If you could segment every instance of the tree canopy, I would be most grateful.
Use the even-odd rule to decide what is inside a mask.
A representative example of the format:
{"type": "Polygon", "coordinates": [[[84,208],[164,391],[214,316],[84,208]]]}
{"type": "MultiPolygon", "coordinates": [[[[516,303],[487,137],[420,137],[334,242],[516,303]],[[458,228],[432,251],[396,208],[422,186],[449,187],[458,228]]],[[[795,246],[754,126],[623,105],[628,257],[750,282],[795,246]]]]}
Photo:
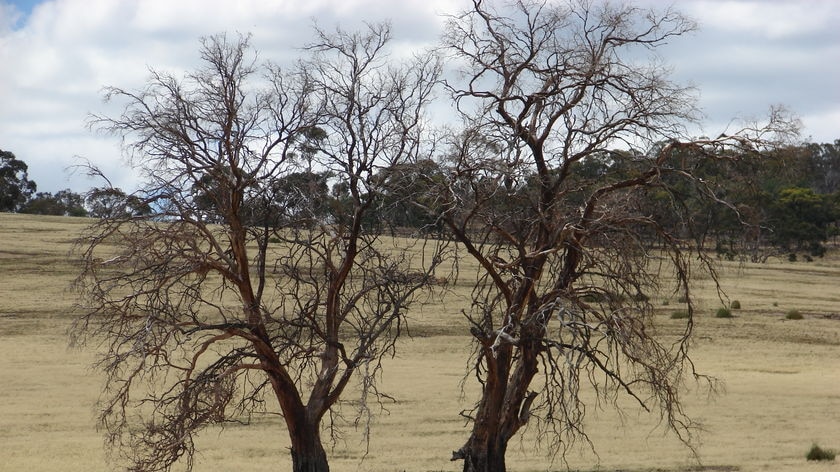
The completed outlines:
{"type": "Polygon", "coordinates": [[[576,438],[585,437],[583,388],[586,384],[603,403],[617,406],[623,394],[662,417],[662,421],[689,444],[693,428],[681,405],[680,386],[686,377],[698,376],[687,353],[692,332],[690,275],[710,265],[699,238],[693,237],[692,211],[685,203],[687,191],[699,201],[724,203],[684,159],[688,156],[721,161],[771,151],[796,132],[796,124],[776,110],[766,125],[752,126],[713,139],[688,137],[684,126],[697,116],[691,90],[671,81],[654,56],[644,62],[645,53],[695,28],[691,22],[673,10],[651,11],[620,4],[579,2],[519,2],[502,5],[474,0],[470,9],[448,21],[443,45],[460,67],[458,78],[447,82],[447,87],[462,114],[465,127],[453,137],[445,163],[447,180],[439,189],[436,207],[420,204],[437,214],[464,253],[482,267],[467,314],[475,347],[472,369],[481,391],[468,415],[473,427],[466,442],[453,453],[453,460],[463,460],[465,472],[506,470],[505,453],[510,440],[527,424],[534,422],[551,449],[562,453],[576,438]],[[647,294],[657,290],[674,291],[689,300],[689,319],[677,340],[657,337],[651,328],[653,311],[647,294]],[[652,194],[660,201],[659,211],[649,211],[652,194]],[[655,252],[649,241],[658,241],[655,252]]]}
{"type": "Polygon", "coordinates": [[[395,352],[409,306],[434,285],[433,271],[441,262],[445,241],[382,239],[371,222],[385,188],[378,172],[414,162],[423,151],[421,120],[440,67],[431,55],[403,63],[385,60],[391,37],[387,24],[372,24],[359,33],[318,31],[307,60],[288,70],[257,62],[248,37],[210,36],[201,42],[202,67],[180,78],[158,71],[139,92],[110,87],[108,97],[124,105],[121,115],[93,117],[92,126],[124,137],[129,160],[145,175],[143,211],[127,210],[131,200],[115,190],[93,192],[89,198],[103,216],[78,243],[83,267],[77,282],[85,312],[73,331],[78,341],[104,342],[99,365],[107,376],[100,416],[110,444],[134,470],[169,470],[179,461],[190,468],[195,450],[194,436],[209,425],[248,422],[253,414],[266,410],[282,414],[290,439],[294,471],[325,471],[329,469],[320,431],[339,426],[333,413],[341,396],[354,395],[358,400],[357,421],[369,421],[381,360],[395,352]],[[328,183],[341,188],[341,198],[328,198],[328,183]],[[360,389],[348,387],[358,377],[360,389]]]}
{"type": "Polygon", "coordinates": [[[17,159],[12,152],[0,150],[0,211],[9,212],[19,211],[36,190],[36,185],[34,181],[29,180],[27,172],[28,168],[26,163],[17,159]]]}

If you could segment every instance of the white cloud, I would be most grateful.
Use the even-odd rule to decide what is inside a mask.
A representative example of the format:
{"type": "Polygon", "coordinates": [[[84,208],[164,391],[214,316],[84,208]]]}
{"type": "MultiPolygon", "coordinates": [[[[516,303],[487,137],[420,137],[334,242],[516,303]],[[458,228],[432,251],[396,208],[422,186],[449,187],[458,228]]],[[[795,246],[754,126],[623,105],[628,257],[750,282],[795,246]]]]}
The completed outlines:
{"type": "MultiPolygon", "coordinates": [[[[365,21],[392,20],[397,54],[435,43],[444,20],[439,14],[449,12],[468,1],[432,0],[237,0],[50,0],[39,3],[25,20],[15,8],[0,0],[0,149],[12,151],[30,165],[30,174],[43,190],[53,191],[69,186],[81,191],[93,184],[74,176],[69,182],[62,169],[73,162],[73,156],[80,155],[107,166],[119,185],[130,186],[132,177],[125,167],[118,165],[118,141],[90,134],[84,126],[87,113],[112,110],[101,99],[101,87],[113,84],[131,89],[140,87],[148,75],[148,67],[175,72],[195,66],[198,37],[224,31],[250,33],[261,58],[281,61],[295,56],[311,34],[312,18],[328,30],[340,23],[345,29],[356,29],[365,21]]],[[[835,29],[840,22],[840,2],[828,0],[806,2],[794,0],[746,1],[681,0],[675,6],[699,20],[702,30],[691,37],[674,39],[663,52],[679,80],[696,83],[701,88],[702,105],[709,117],[707,129],[714,131],[715,122],[725,125],[733,116],[755,116],[764,113],[770,104],[783,103],[803,116],[807,134],[822,142],[840,137],[840,39],[835,29]]],[[[637,0],[655,8],[663,4],[653,0],[637,0]]]]}
{"type": "Polygon", "coordinates": [[[110,108],[101,101],[101,90],[106,84],[138,89],[148,76],[148,67],[175,72],[191,68],[197,63],[198,38],[224,31],[253,33],[253,43],[263,58],[281,60],[294,56],[310,35],[312,18],[316,16],[326,29],[340,23],[347,28],[356,28],[363,20],[380,21],[394,16],[396,37],[406,49],[419,41],[430,44],[437,36],[435,9],[447,2],[409,1],[399,4],[384,0],[330,1],[207,0],[50,0],[37,5],[23,23],[17,9],[0,1],[0,61],[5,72],[0,77],[0,148],[11,151],[30,165],[30,175],[42,190],[52,191],[69,186],[82,190],[93,184],[75,177],[70,180],[63,170],[79,155],[107,166],[118,182],[131,187],[132,176],[123,166],[112,165],[119,152],[117,140],[92,136],[86,129],[85,120],[90,112],[100,113],[110,108]]]}
{"type": "Polygon", "coordinates": [[[840,139],[840,108],[835,108],[826,111],[806,114],[801,117],[805,131],[805,138],[813,142],[821,143],[826,142],[834,142],[840,139]]]}
{"type": "Polygon", "coordinates": [[[725,1],[704,0],[685,3],[687,12],[699,20],[702,27],[757,37],[763,39],[776,40],[807,35],[816,30],[835,27],[831,22],[832,17],[837,18],[837,4],[835,0],[776,1],[772,0],[752,1],[739,1],[735,0],[725,1]]]}

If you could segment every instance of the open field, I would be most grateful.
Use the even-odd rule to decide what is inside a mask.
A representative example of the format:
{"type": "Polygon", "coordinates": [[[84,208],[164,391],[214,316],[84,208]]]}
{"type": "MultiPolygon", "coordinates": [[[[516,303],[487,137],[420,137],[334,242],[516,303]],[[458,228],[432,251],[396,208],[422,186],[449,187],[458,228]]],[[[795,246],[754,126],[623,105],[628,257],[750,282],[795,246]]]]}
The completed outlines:
{"type": "MultiPolygon", "coordinates": [[[[840,449],[840,257],[835,250],[830,257],[810,263],[771,262],[761,265],[728,263],[720,268],[728,299],[741,302],[734,319],[716,319],[712,312],[722,304],[707,280],[701,280],[694,290],[701,300],[693,355],[699,371],[722,380],[722,392],[710,399],[702,385],[688,384],[687,410],[705,428],[697,445],[699,461],[655,420],[629,405],[623,416],[591,406],[587,427],[599,455],[595,456],[586,446],[576,447],[567,458],[572,470],[633,471],[840,471],[840,463],[807,463],[803,456],[814,442],[825,448],[840,449]],[[785,312],[796,309],[805,316],[803,320],[785,320],[785,312]]],[[[73,239],[89,220],[0,214],[0,445],[0,471],[110,471],[94,421],[94,408],[100,385],[98,374],[89,368],[94,352],[69,349],[66,331],[72,318],[73,294],[68,290],[75,271],[67,256],[73,239]]],[[[382,386],[397,402],[383,405],[390,413],[376,418],[367,455],[360,431],[348,426],[330,454],[333,471],[457,471],[461,463],[449,462],[451,451],[460,447],[469,432],[457,414],[469,405],[475,386],[468,382],[464,396],[459,385],[464,375],[469,345],[458,314],[462,301],[453,296],[430,303],[411,317],[417,336],[403,343],[399,356],[386,366],[382,386]]],[[[201,438],[197,472],[289,470],[287,441],[281,418],[268,415],[250,426],[208,432],[201,438]]],[[[565,465],[536,450],[528,440],[513,444],[508,463],[511,471],[565,470],[565,465]]],[[[679,328],[681,320],[670,320],[671,312],[680,308],[676,299],[658,296],[658,328],[665,332],[679,328]]],[[[354,418],[353,403],[343,405],[348,423],[354,418]]]]}

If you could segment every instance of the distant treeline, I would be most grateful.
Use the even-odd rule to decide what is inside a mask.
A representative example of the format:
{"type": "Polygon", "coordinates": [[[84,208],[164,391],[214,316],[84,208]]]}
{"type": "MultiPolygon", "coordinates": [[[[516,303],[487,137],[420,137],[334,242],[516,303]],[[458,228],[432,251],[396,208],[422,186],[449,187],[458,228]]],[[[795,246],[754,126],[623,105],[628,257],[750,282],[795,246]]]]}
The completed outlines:
{"type": "MultiPolygon", "coordinates": [[[[684,149],[677,160],[684,170],[700,178],[702,188],[682,188],[676,179],[670,184],[650,188],[635,203],[639,214],[655,216],[657,221],[671,222],[670,232],[710,240],[721,257],[763,261],[772,256],[784,255],[790,259],[820,257],[826,251],[825,243],[840,235],[840,145],[839,138],[834,143],[808,144],[783,148],[770,155],[745,155],[740,159],[708,159],[684,149]],[[698,189],[701,195],[716,197],[711,199],[698,197],[698,189]]],[[[0,211],[47,215],[81,216],[107,218],[149,214],[161,196],[138,196],[110,187],[93,188],[83,194],[66,189],[54,193],[37,191],[37,184],[28,178],[27,165],[10,152],[0,150],[0,211]]],[[[346,183],[336,180],[329,172],[301,171],[278,178],[271,193],[272,202],[243,206],[242,211],[252,225],[297,227],[341,221],[347,215],[343,208],[349,196],[346,183]]],[[[387,190],[377,199],[377,211],[372,213],[366,224],[383,232],[436,232],[440,229],[435,210],[436,182],[442,182],[448,170],[447,158],[436,160],[429,159],[384,170],[379,174],[387,190]]],[[[617,150],[591,157],[576,164],[564,204],[571,208],[582,203],[576,197],[584,194],[587,186],[604,180],[633,176],[633,162],[644,163],[646,152],[617,150]]],[[[501,209],[511,201],[538,201],[532,180],[488,181],[485,185],[498,187],[494,203],[501,209]]],[[[193,189],[195,202],[210,223],[219,218],[214,211],[214,183],[207,181],[193,189]]],[[[656,236],[651,233],[649,244],[656,245],[656,236]]]]}

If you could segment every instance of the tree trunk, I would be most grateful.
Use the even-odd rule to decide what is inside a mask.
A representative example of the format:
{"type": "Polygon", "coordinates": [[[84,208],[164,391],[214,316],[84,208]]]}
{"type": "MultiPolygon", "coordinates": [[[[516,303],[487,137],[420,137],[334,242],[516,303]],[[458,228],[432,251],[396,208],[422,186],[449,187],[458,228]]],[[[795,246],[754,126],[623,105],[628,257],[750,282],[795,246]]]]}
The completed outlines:
{"type": "Polygon", "coordinates": [[[452,460],[464,459],[464,472],[502,472],[506,471],[505,454],[510,435],[505,433],[504,425],[506,410],[510,406],[505,403],[505,395],[508,385],[508,376],[510,369],[511,345],[500,346],[496,355],[486,351],[488,370],[486,382],[483,389],[481,402],[477,410],[471,434],[465,445],[453,454],[452,460]]]}
{"type": "Polygon", "coordinates": [[[482,393],[482,399],[477,410],[471,435],[465,446],[453,454],[453,460],[464,459],[464,472],[502,472],[506,471],[505,456],[509,441],[528,420],[532,403],[537,393],[528,393],[528,387],[537,371],[536,360],[536,352],[533,345],[519,346],[519,357],[511,375],[511,357],[512,346],[507,345],[500,348],[496,355],[487,354],[488,368],[487,378],[482,393]]]}
{"type": "Polygon", "coordinates": [[[326,454],[317,431],[296,435],[299,437],[292,437],[292,446],[291,450],[292,466],[293,472],[329,472],[329,467],[326,454]]]}
{"type": "Polygon", "coordinates": [[[480,438],[476,436],[475,431],[465,447],[456,453],[464,460],[463,472],[506,472],[505,455],[509,438],[502,437],[501,435],[493,434],[480,438]]]}

